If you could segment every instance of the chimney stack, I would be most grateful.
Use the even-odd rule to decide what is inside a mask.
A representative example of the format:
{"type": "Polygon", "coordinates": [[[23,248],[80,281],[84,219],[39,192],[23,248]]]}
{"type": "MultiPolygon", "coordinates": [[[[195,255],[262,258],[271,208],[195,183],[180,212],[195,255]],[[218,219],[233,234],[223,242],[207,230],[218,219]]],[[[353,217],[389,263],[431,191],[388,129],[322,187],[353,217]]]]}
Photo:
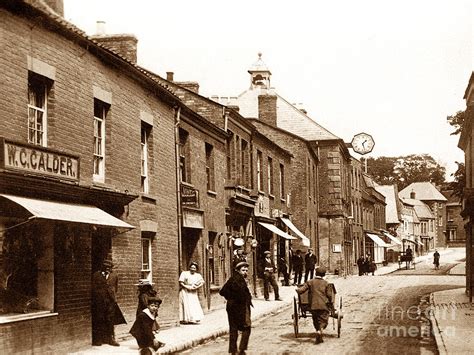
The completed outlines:
{"type": "Polygon", "coordinates": [[[129,61],[133,63],[137,63],[137,45],[138,39],[132,34],[119,34],[107,35],[105,28],[105,21],[96,21],[96,34],[90,37],[105,47],[111,50],[120,55],[129,61]]]}
{"type": "Polygon", "coordinates": [[[199,84],[196,82],[186,81],[188,82],[177,82],[175,83],[182,87],[193,92],[197,94],[199,94],[199,84]]]}
{"type": "Polygon", "coordinates": [[[276,127],[277,125],[277,96],[270,94],[264,94],[258,96],[258,118],[263,122],[271,126],[276,127]]]}
{"type": "Polygon", "coordinates": [[[171,81],[169,82],[173,82],[174,78],[174,72],[166,72],[166,80],[171,81]]]}
{"type": "Polygon", "coordinates": [[[416,199],[416,195],[415,191],[412,190],[410,193],[410,199],[416,199]]]}
{"type": "Polygon", "coordinates": [[[64,7],[63,0],[43,0],[46,5],[58,15],[62,17],[64,17],[64,7]]]}

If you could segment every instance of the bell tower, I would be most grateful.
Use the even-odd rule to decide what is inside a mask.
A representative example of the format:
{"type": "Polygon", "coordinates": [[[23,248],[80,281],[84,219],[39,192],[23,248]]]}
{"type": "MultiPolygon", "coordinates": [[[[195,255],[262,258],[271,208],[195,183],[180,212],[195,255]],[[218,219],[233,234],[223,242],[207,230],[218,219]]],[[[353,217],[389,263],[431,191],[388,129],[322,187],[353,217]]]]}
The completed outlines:
{"type": "Polygon", "coordinates": [[[262,54],[260,51],[258,54],[258,59],[251,67],[248,71],[250,75],[251,82],[250,89],[252,90],[257,88],[268,89],[270,88],[270,81],[271,73],[262,59],[262,54]]]}

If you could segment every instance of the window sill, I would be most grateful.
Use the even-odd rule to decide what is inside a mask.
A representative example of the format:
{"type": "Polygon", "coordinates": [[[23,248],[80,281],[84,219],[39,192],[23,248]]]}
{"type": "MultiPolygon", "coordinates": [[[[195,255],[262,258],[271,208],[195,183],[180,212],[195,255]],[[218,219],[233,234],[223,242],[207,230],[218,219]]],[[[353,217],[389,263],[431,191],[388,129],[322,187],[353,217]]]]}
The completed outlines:
{"type": "Polygon", "coordinates": [[[271,199],[275,199],[275,196],[273,194],[269,194],[269,198],[271,199]]]}
{"type": "Polygon", "coordinates": [[[207,194],[213,197],[216,197],[217,196],[217,192],[216,192],[212,190],[207,190],[207,194]]]}
{"type": "Polygon", "coordinates": [[[157,198],[157,197],[153,195],[151,195],[147,193],[141,193],[139,194],[141,198],[141,199],[146,201],[155,202],[156,204],[157,198]]]}
{"type": "Polygon", "coordinates": [[[221,287],[217,285],[210,285],[210,291],[212,292],[216,292],[220,291],[221,287]]]}
{"type": "Polygon", "coordinates": [[[280,200],[284,205],[286,203],[286,199],[282,198],[280,198],[280,200]]]}
{"type": "Polygon", "coordinates": [[[15,314],[4,316],[0,316],[0,324],[4,324],[22,321],[29,320],[34,320],[32,319],[51,317],[58,316],[58,313],[53,312],[49,311],[40,311],[38,312],[31,313],[25,314],[15,314]]]}

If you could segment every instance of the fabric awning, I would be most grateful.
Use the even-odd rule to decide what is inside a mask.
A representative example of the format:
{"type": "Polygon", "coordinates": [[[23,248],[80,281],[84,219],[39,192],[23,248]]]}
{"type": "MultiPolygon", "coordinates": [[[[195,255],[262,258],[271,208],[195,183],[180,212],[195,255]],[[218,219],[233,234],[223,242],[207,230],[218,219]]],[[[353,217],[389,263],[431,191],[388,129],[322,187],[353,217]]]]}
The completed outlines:
{"type": "Polygon", "coordinates": [[[405,241],[415,244],[423,246],[424,244],[422,242],[413,240],[412,239],[404,238],[403,237],[403,241],[405,241]]]}
{"type": "Polygon", "coordinates": [[[384,232],[382,232],[385,236],[389,238],[394,244],[402,245],[402,243],[399,239],[394,236],[393,237],[390,233],[384,232]]]}
{"type": "Polygon", "coordinates": [[[310,245],[310,239],[305,236],[292,222],[292,221],[287,218],[280,218],[285,225],[297,235],[302,239],[302,241],[303,245],[309,247],[310,245]]]}
{"type": "Polygon", "coordinates": [[[375,243],[379,246],[382,247],[389,247],[390,245],[384,242],[378,235],[370,233],[366,233],[367,236],[375,243]]]}
{"type": "Polygon", "coordinates": [[[259,224],[276,234],[286,239],[292,240],[296,238],[281,230],[275,226],[271,224],[262,222],[258,222],[259,224]]]}
{"type": "Polygon", "coordinates": [[[4,194],[0,194],[0,196],[11,201],[20,206],[31,214],[30,218],[33,218],[82,223],[103,226],[131,229],[136,228],[131,225],[117,218],[94,206],[61,202],[50,201],[10,195],[4,194]]]}

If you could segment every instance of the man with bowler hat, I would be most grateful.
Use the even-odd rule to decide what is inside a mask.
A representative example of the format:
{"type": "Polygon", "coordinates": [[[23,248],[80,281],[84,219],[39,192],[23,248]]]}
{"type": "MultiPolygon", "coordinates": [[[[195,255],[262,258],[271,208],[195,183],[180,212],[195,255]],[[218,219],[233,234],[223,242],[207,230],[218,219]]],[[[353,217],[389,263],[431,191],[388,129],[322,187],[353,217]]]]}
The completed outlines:
{"type": "Polygon", "coordinates": [[[269,286],[271,285],[273,289],[275,296],[275,301],[279,301],[283,300],[279,296],[279,289],[275,277],[276,268],[274,263],[271,258],[271,251],[264,251],[265,259],[263,260],[264,280],[264,297],[266,301],[269,301],[269,286]]]}
{"type": "Polygon", "coordinates": [[[114,325],[126,323],[122,313],[116,302],[116,295],[118,288],[118,277],[116,273],[112,271],[113,265],[111,259],[105,259],[102,264],[101,270],[95,272],[92,277],[92,337],[93,345],[99,346],[103,344],[108,344],[114,346],[119,346],[115,339],[114,332],[114,325]]]}
{"type": "Polygon", "coordinates": [[[219,293],[227,300],[226,308],[229,325],[229,348],[228,352],[234,354],[244,354],[247,349],[249,338],[251,331],[251,315],[252,297],[247,285],[245,278],[247,277],[249,264],[243,260],[235,266],[235,272],[222,287],[219,293]],[[242,332],[239,349],[237,349],[238,331],[242,332]]]}

